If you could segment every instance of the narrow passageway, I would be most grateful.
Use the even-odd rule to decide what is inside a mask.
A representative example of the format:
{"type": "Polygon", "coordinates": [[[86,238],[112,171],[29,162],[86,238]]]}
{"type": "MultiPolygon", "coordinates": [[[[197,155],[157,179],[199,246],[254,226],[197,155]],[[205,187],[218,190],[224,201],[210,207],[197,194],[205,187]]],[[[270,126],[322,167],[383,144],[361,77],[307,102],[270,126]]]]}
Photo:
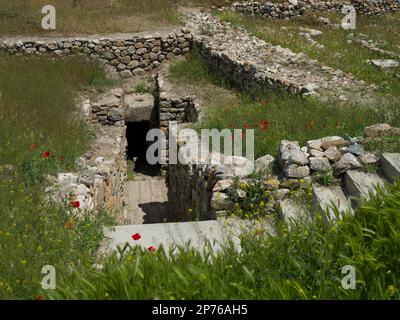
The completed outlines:
{"type": "Polygon", "coordinates": [[[135,224],[142,224],[168,222],[172,221],[173,217],[168,204],[167,189],[165,181],[160,174],[160,167],[157,165],[150,165],[146,159],[146,153],[148,145],[146,138],[147,133],[150,129],[150,125],[148,121],[127,123],[127,132],[126,136],[128,141],[127,160],[133,162],[133,166],[129,166],[128,169],[133,171],[128,174],[131,178],[126,184],[128,199],[128,214],[130,223],[135,224]]]}

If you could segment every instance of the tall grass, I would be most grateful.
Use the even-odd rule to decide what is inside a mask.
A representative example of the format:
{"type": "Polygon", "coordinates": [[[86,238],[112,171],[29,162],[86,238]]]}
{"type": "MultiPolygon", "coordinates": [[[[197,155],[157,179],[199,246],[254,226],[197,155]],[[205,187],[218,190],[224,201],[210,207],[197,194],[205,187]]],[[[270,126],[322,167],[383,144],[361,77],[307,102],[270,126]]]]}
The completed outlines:
{"type": "Polygon", "coordinates": [[[156,252],[143,252],[136,248],[120,259],[115,255],[103,261],[103,269],[94,271],[90,270],[74,272],[69,281],[50,294],[50,298],[59,299],[239,299],[400,299],[399,259],[400,255],[400,234],[397,227],[400,222],[400,183],[389,188],[389,192],[380,192],[356,211],[355,216],[346,216],[343,220],[329,226],[318,213],[314,221],[295,223],[290,228],[280,224],[274,237],[256,230],[243,234],[241,238],[242,251],[239,253],[234,250],[233,245],[227,245],[222,251],[206,255],[193,249],[183,248],[177,253],[168,255],[161,249],[156,252]],[[354,266],[356,273],[356,289],[343,289],[342,280],[346,274],[342,274],[342,268],[347,265],[354,266]]]}
{"type": "Polygon", "coordinates": [[[44,16],[41,12],[43,5],[54,5],[56,9],[57,29],[53,33],[71,34],[80,33],[137,32],[167,26],[181,25],[181,20],[177,9],[181,5],[200,5],[208,7],[212,5],[228,4],[233,1],[225,0],[105,0],[16,0],[11,1],[5,0],[0,0],[0,35],[19,34],[49,34],[50,31],[41,29],[41,21],[44,16]]]}
{"type": "Polygon", "coordinates": [[[44,199],[47,176],[74,169],[76,158],[86,151],[91,140],[88,130],[77,113],[74,100],[78,90],[106,80],[102,70],[93,63],[75,58],[55,61],[44,58],[0,56],[0,252],[0,299],[36,299],[41,293],[42,267],[49,265],[55,266],[57,272],[67,272],[69,268],[83,266],[91,263],[96,247],[102,238],[102,226],[111,221],[106,213],[101,213],[96,217],[81,211],[79,215],[74,215],[68,202],[63,205],[56,205],[49,203],[44,199]]]}
{"type": "MultiPolygon", "coordinates": [[[[196,126],[199,129],[207,129],[216,128],[221,130],[225,128],[236,129],[244,128],[255,129],[255,157],[262,156],[266,154],[276,155],[280,141],[284,139],[298,140],[303,145],[307,140],[316,139],[331,135],[346,135],[357,136],[362,135],[365,127],[372,124],[389,121],[389,114],[381,111],[367,109],[360,106],[348,105],[342,106],[323,104],[317,101],[283,93],[267,92],[259,94],[255,99],[244,93],[229,89],[229,84],[211,73],[204,62],[193,53],[186,61],[176,62],[171,68],[171,74],[173,79],[183,86],[191,85],[199,92],[207,92],[205,102],[207,110],[206,114],[196,126]],[[221,91],[221,86],[227,89],[221,91]]],[[[392,117],[392,125],[400,125],[400,117],[392,117]]]]}

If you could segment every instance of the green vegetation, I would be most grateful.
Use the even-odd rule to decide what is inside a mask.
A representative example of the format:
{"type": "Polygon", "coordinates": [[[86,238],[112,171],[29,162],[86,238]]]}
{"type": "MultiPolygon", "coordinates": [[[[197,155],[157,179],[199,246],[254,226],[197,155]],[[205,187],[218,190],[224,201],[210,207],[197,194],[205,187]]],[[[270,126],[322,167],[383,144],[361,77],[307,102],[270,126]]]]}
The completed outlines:
{"type": "Polygon", "coordinates": [[[399,263],[400,245],[398,226],[400,222],[400,183],[389,188],[389,193],[380,192],[357,210],[354,217],[349,215],[336,223],[329,225],[318,214],[314,221],[306,223],[300,222],[292,225],[289,229],[283,225],[277,227],[277,233],[275,237],[268,236],[261,228],[242,235],[242,252],[235,252],[232,244],[216,254],[204,254],[182,247],[177,254],[166,255],[160,248],[157,252],[145,252],[135,249],[127,253],[121,259],[115,255],[104,261],[102,270],[75,271],[68,283],[62,285],[57,291],[50,294],[50,298],[77,299],[284,299],[400,299],[399,263]],[[355,290],[344,290],[341,284],[343,277],[342,268],[347,265],[355,266],[357,283],[355,290]]]}
{"type": "Polygon", "coordinates": [[[74,96],[78,89],[106,82],[104,72],[93,63],[75,58],[54,61],[43,58],[32,58],[1,56],[0,63],[0,250],[0,299],[34,299],[41,294],[42,266],[54,265],[60,276],[70,268],[80,268],[91,264],[97,246],[102,237],[102,227],[112,221],[105,212],[94,217],[83,211],[73,212],[71,204],[67,198],[65,205],[53,205],[44,198],[45,188],[49,183],[45,177],[74,169],[75,159],[87,150],[91,137],[83,122],[76,115],[74,96]]]}
{"type": "MultiPolygon", "coordinates": [[[[276,155],[281,139],[297,140],[304,145],[307,140],[316,139],[331,135],[343,135],[348,134],[352,136],[363,135],[363,129],[369,125],[388,121],[388,115],[380,111],[367,109],[360,106],[347,105],[339,107],[335,105],[327,105],[311,99],[305,99],[299,96],[289,95],[284,93],[268,92],[260,94],[254,99],[245,93],[236,91],[230,88],[229,84],[218,78],[209,71],[205,63],[193,53],[187,60],[178,62],[171,67],[171,75],[180,85],[194,87],[197,93],[206,92],[208,96],[204,97],[207,113],[197,126],[198,129],[207,128],[255,129],[255,156],[259,157],[268,154],[276,155]]],[[[400,117],[393,117],[392,125],[400,125],[400,117]]]]}
{"type": "MultiPolygon", "coordinates": [[[[221,14],[222,21],[229,22],[235,26],[241,26],[260,38],[273,44],[288,48],[295,52],[303,52],[315,59],[331,67],[352,73],[358,79],[378,85],[382,93],[387,93],[398,97],[400,92],[400,81],[395,77],[396,72],[386,73],[381,71],[374,66],[366,62],[366,60],[381,59],[383,57],[354,43],[349,44],[347,36],[352,32],[351,30],[335,29],[327,27],[317,17],[322,15],[314,13],[288,20],[276,20],[245,16],[231,12],[221,14]],[[325,48],[317,48],[305,40],[299,33],[299,27],[314,28],[323,32],[322,36],[314,38],[325,48]]],[[[395,46],[400,45],[397,35],[400,31],[400,14],[390,14],[373,18],[361,16],[357,18],[357,32],[365,33],[372,39],[383,39],[395,46]]],[[[341,19],[337,14],[329,14],[333,23],[340,23],[341,19]]],[[[400,66],[395,71],[400,72],[400,66]]]]}
{"type": "Polygon", "coordinates": [[[391,133],[389,134],[384,136],[368,138],[365,142],[364,144],[367,149],[372,151],[387,152],[400,152],[400,133],[391,133]]]}
{"type": "Polygon", "coordinates": [[[123,32],[140,32],[167,26],[174,26],[181,25],[181,18],[177,7],[181,5],[199,5],[207,7],[214,5],[229,4],[230,0],[114,0],[15,0],[11,1],[0,0],[0,35],[23,34],[46,34],[53,33],[57,34],[96,33],[123,32]],[[56,9],[57,29],[52,31],[41,29],[41,22],[44,15],[41,10],[44,5],[54,5],[56,9]]]}

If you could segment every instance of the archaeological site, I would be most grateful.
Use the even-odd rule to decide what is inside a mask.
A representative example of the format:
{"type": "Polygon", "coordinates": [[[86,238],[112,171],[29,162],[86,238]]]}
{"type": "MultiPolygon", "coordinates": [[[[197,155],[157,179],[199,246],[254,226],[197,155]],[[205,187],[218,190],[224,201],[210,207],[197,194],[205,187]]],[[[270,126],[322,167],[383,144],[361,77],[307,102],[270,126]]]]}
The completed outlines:
{"type": "MultiPolygon", "coordinates": [[[[0,0],[0,300],[400,300],[400,0],[285,0],[253,1],[207,0],[53,0],[0,0]]],[[[214,311],[204,306],[201,315],[245,315],[246,308],[233,309],[224,303],[214,311]]],[[[157,307],[152,313],[189,317],[195,310],[157,307]]]]}

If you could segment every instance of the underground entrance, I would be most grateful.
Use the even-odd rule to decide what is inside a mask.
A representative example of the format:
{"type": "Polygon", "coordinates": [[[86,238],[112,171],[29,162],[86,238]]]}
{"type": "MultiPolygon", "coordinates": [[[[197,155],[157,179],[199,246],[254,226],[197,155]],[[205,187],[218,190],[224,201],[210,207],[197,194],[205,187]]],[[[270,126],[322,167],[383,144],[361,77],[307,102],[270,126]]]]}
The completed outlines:
{"type": "Polygon", "coordinates": [[[133,170],[132,175],[140,177],[140,176],[147,177],[156,177],[160,175],[160,165],[150,165],[146,159],[146,155],[147,149],[149,145],[146,140],[146,136],[148,132],[151,128],[149,121],[142,121],[140,122],[133,122],[127,123],[127,131],[126,136],[128,144],[127,153],[127,160],[134,165],[129,168],[129,170],[133,170]]]}
{"type": "Polygon", "coordinates": [[[146,140],[146,136],[148,132],[152,127],[150,121],[141,121],[139,122],[126,122],[127,128],[126,136],[128,144],[127,151],[127,157],[128,163],[133,164],[128,166],[129,173],[126,185],[128,200],[128,206],[129,222],[135,224],[141,224],[169,222],[173,221],[173,217],[169,206],[166,186],[165,181],[161,176],[160,165],[150,165],[147,161],[146,154],[149,144],[146,140]]]}

